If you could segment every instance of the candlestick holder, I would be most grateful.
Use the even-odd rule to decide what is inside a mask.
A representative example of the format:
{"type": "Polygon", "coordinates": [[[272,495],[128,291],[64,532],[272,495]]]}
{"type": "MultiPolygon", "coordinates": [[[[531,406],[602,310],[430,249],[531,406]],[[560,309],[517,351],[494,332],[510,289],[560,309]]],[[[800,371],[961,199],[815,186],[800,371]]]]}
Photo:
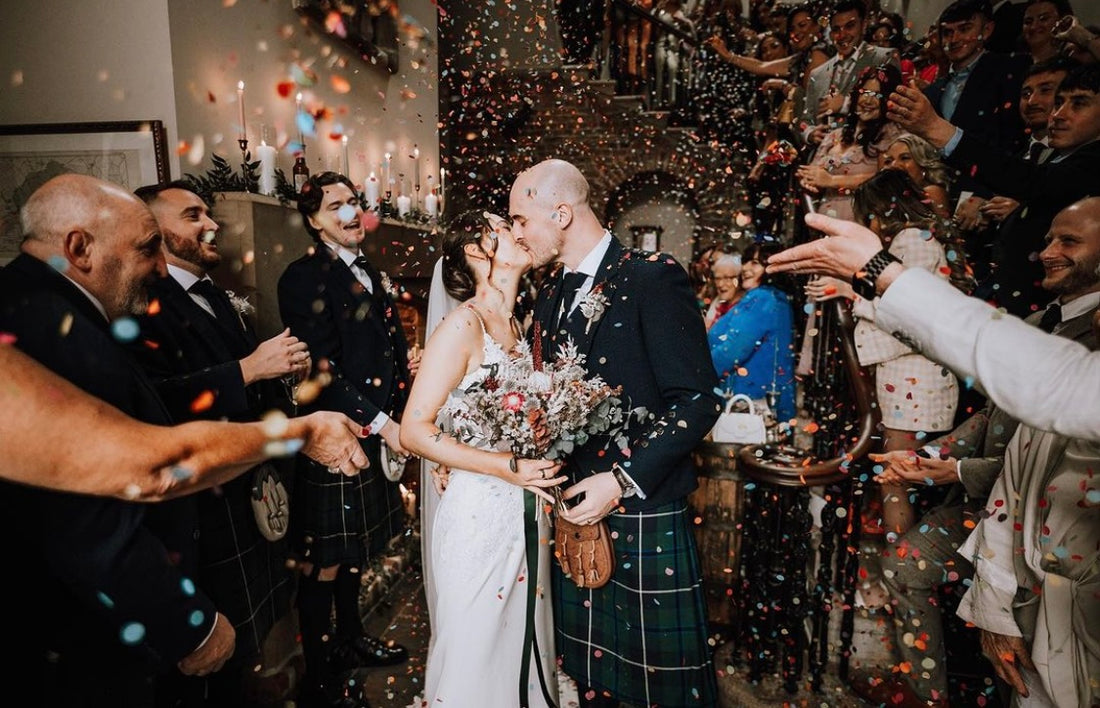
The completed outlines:
{"type": "Polygon", "coordinates": [[[248,152],[248,141],[246,136],[240,136],[237,141],[242,157],[242,173],[245,192],[249,192],[249,181],[248,179],[249,169],[248,165],[250,156],[248,152]]]}
{"type": "Polygon", "coordinates": [[[389,189],[387,189],[384,194],[384,202],[388,204],[391,200],[392,195],[392,191],[389,189]]]}
{"type": "Polygon", "coordinates": [[[419,197],[421,187],[419,183],[414,186],[416,194],[416,201],[415,205],[417,210],[419,210],[421,204],[420,199],[420,195],[419,197]]]}

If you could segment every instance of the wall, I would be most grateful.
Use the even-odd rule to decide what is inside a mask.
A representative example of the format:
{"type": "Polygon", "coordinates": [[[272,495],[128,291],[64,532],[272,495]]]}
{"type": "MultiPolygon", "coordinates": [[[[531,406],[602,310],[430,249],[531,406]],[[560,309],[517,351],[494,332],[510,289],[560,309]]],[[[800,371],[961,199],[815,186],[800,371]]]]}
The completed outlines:
{"type": "MultiPolygon", "coordinates": [[[[0,124],[139,120],[161,120],[165,124],[170,148],[177,142],[177,130],[167,0],[113,0],[109,2],[76,2],[61,0],[41,0],[37,2],[4,2],[4,21],[0,23],[0,79],[4,94],[0,104],[0,124]]],[[[173,174],[178,172],[179,160],[170,149],[173,174]]]]}
{"type": "Polygon", "coordinates": [[[230,158],[231,165],[239,165],[237,82],[244,80],[246,119],[250,147],[259,144],[261,125],[269,129],[269,140],[280,146],[278,165],[289,177],[294,158],[287,143],[297,139],[295,92],[302,91],[306,110],[325,113],[316,124],[316,136],[305,135],[306,155],[311,172],[343,169],[340,135],[347,134],[351,177],[358,183],[372,170],[377,171],[386,151],[393,155],[393,179],[406,172],[409,190],[413,183],[413,145],[421,151],[421,200],[438,181],[437,95],[436,9],[431,0],[400,0],[401,15],[412,19],[400,33],[399,67],[395,75],[360,58],[334,38],[296,14],[291,0],[168,0],[180,135],[194,151],[183,158],[182,171],[197,174],[208,169],[211,151],[230,158]],[[293,82],[305,76],[315,77],[313,86],[293,82]],[[285,97],[277,91],[282,82],[290,82],[285,97]]]}

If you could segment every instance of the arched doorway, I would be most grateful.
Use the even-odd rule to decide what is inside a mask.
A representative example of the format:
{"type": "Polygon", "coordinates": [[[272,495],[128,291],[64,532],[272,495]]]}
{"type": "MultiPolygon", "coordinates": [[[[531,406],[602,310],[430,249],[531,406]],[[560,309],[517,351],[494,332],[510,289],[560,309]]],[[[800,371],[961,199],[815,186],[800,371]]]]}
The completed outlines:
{"type": "Polygon", "coordinates": [[[664,171],[646,171],[637,173],[617,187],[609,197],[605,217],[609,228],[625,245],[662,251],[671,254],[686,267],[692,258],[699,216],[699,208],[694,192],[683,179],[664,171]]]}

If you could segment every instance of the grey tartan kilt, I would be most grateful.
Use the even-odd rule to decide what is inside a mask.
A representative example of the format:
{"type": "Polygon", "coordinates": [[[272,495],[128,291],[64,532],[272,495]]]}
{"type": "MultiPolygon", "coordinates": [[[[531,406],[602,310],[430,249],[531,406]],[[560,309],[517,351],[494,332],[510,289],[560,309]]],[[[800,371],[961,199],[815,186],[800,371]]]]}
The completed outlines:
{"type": "Polygon", "coordinates": [[[556,562],[553,570],[557,649],[566,675],[632,706],[715,706],[717,690],[715,673],[707,643],[707,624],[700,565],[684,499],[645,512],[614,514],[608,517],[617,564],[609,584],[597,590],[581,589],[563,575],[556,562]]]}
{"type": "Polygon", "coordinates": [[[407,519],[397,483],[389,482],[380,470],[378,437],[373,435],[362,442],[371,466],[353,477],[330,473],[328,469],[300,455],[293,495],[290,500],[290,527],[293,549],[301,560],[323,567],[340,564],[364,567],[407,527],[407,519]]]}

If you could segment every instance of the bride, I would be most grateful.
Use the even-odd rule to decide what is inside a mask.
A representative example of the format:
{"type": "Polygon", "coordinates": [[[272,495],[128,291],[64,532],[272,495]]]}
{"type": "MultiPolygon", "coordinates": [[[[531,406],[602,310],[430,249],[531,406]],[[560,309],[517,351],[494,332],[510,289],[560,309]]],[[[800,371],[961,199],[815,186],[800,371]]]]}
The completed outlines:
{"type": "Polygon", "coordinates": [[[513,311],[522,274],[531,267],[532,256],[516,243],[503,221],[494,217],[492,224],[473,214],[462,214],[451,227],[442,242],[442,281],[449,295],[462,302],[431,334],[402,419],[401,442],[409,451],[451,470],[433,478],[442,498],[435,513],[429,559],[432,632],[422,706],[552,706],[557,703],[549,561],[549,519],[533,495],[553,501],[546,490],[565,481],[556,462],[515,458],[508,450],[508,440],[478,449],[441,433],[437,418],[442,405],[485,377],[489,366],[530,353],[515,350],[522,335],[513,311]],[[537,562],[528,564],[527,547],[537,548],[537,562]]]}

